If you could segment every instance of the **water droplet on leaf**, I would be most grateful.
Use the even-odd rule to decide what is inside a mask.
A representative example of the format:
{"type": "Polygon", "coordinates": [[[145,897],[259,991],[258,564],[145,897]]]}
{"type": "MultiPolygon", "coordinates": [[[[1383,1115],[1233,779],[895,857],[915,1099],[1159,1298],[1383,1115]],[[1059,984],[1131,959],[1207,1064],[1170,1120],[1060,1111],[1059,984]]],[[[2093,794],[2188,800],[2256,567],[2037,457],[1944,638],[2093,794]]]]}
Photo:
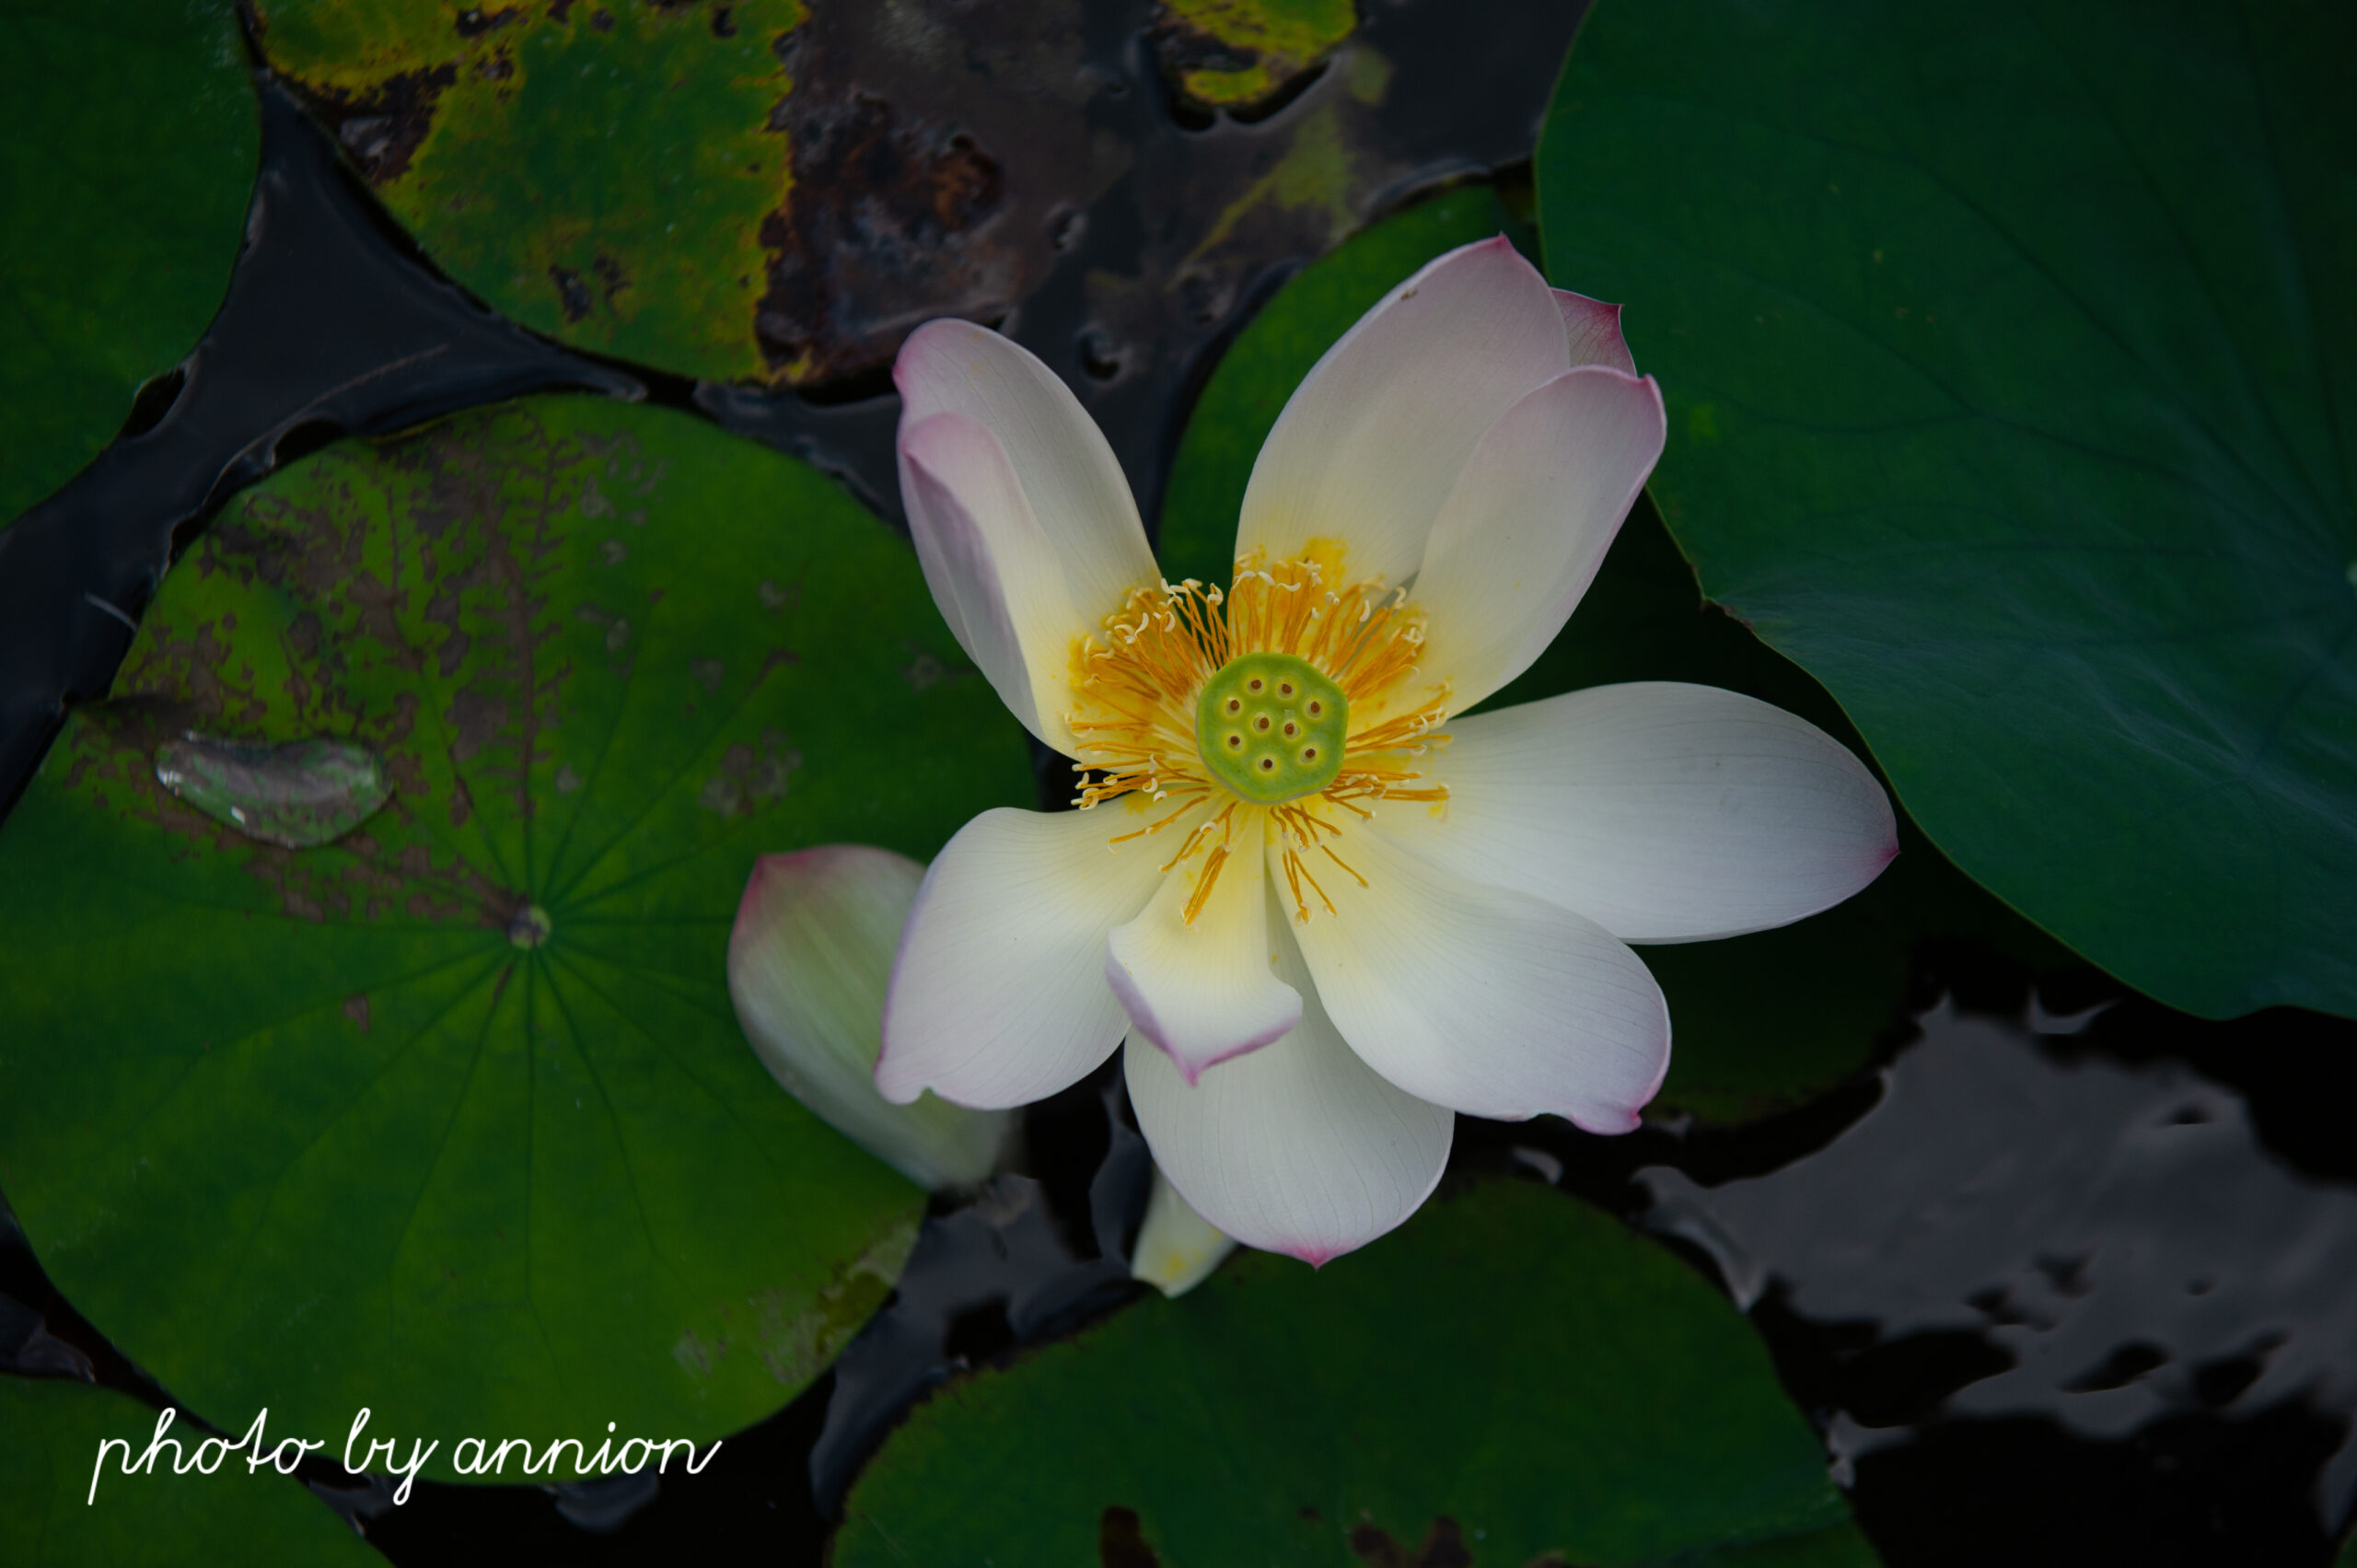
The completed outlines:
{"type": "Polygon", "coordinates": [[[291,848],[314,847],[331,842],[373,815],[389,798],[392,784],[379,758],[367,749],[353,742],[317,738],[273,744],[241,742],[190,732],[156,749],[155,774],[165,788],[205,815],[253,839],[291,848]]]}

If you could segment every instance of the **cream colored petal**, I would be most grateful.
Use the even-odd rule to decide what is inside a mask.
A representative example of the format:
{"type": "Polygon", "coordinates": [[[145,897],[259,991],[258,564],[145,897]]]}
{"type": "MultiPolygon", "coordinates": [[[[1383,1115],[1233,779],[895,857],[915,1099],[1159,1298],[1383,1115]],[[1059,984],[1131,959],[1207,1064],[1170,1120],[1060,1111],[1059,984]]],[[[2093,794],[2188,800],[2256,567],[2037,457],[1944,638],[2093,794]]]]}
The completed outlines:
{"type": "Polygon", "coordinates": [[[1222,858],[1191,923],[1185,918],[1213,853],[1205,849],[1173,869],[1138,918],[1114,929],[1107,945],[1104,976],[1141,1035],[1168,1053],[1183,1076],[1192,1082],[1204,1069],[1268,1044],[1295,1027],[1302,1014],[1299,995],[1272,974],[1260,821],[1254,813],[1244,834],[1222,858]]]}
{"type": "Polygon", "coordinates": [[[1047,1097],[1078,1080],[1107,1058],[1129,1024],[1103,975],[1103,955],[1109,931],[1137,914],[1159,884],[1161,854],[1144,841],[1109,849],[1109,839],[1130,826],[1131,813],[1110,807],[1048,815],[999,807],[975,818],[946,844],[927,873],[901,938],[886,998],[877,1083],[887,1099],[905,1104],[928,1088],[958,1105],[1008,1108],[1047,1097]]]}
{"type": "Polygon", "coordinates": [[[950,629],[1008,708],[1041,742],[1068,756],[1076,750],[1068,717],[1072,703],[1070,664],[1074,643],[1090,630],[1065,583],[1058,560],[997,438],[981,423],[962,414],[942,413],[902,430],[899,443],[902,493],[921,567],[950,629]]]}
{"type": "Polygon", "coordinates": [[[1161,1171],[1203,1220],[1250,1247],[1284,1252],[1316,1264],[1364,1244],[1400,1224],[1429,1196],[1446,1163],[1455,1121],[1450,1111],[1408,1095],[1369,1068],[1346,1044],[1318,1002],[1299,952],[1277,923],[1278,970],[1303,996],[1303,1020],[1295,1029],[1263,1049],[1210,1069],[1191,1087],[1165,1053],[1132,1033],[1124,1051],[1124,1067],[1133,1108],[1161,1171]]]}
{"type": "Polygon", "coordinates": [[[1739,693],[1682,683],[1647,682],[1598,687],[1450,722],[1451,741],[1428,764],[1452,793],[1443,814],[1409,802],[1381,807],[1380,826],[1401,846],[1462,877],[1540,897],[1585,915],[1627,942],[1674,942],[1715,938],[1784,924],[1839,903],[1870,883],[1898,853],[1894,814],[1887,796],[1866,765],[1822,731],[1781,709],[1739,693]]]}
{"type": "Polygon", "coordinates": [[[1661,452],[1666,425],[1655,383],[1601,365],[1571,369],[1526,395],[1485,433],[1444,505],[1432,532],[1411,599],[1429,617],[1419,678],[1447,683],[1453,711],[1469,707],[1523,671],[1551,642],[1586,589],[1661,452]]]}
{"type": "Polygon", "coordinates": [[[1622,307],[1557,288],[1552,292],[1564,323],[1573,366],[1605,365],[1634,375],[1636,367],[1620,327],[1622,307]]]}
{"type": "Polygon", "coordinates": [[[1343,569],[1353,581],[1380,575],[1396,584],[1416,571],[1439,509],[1484,431],[1526,393],[1571,367],[1563,315],[1543,278],[1502,238],[1458,249],[1434,260],[1387,296],[1328,351],[1288,401],[1255,463],[1241,508],[1237,553],[1263,547],[1273,559],[1299,556],[1312,539],[1337,539],[1348,546],[1343,569]]]}
{"type": "Polygon", "coordinates": [[[1510,1121],[1552,1111],[1596,1133],[1631,1131],[1666,1071],[1671,1032],[1660,987],[1631,950],[1591,920],[1522,892],[1471,882],[1397,847],[1377,826],[1361,823],[1333,843],[1356,877],[1317,853],[1308,861],[1337,912],[1313,899],[1311,919],[1292,923],[1324,1007],[1353,1051],[1390,1082],[1417,1098],[1470,1114],[1510,1121]]]}
{"type": "Polygon", "coordinates": [[[997,439],[1053,553],[1065,587],[1091,631],[1120,605],[1130,589],[1160,580],[1131,492],[1110,447],[1068,387],[1035,355],[1000,334],[964,320],[942,319],[922,325],[901,348],[893,376],[903,400],[903,430],[946,412],[974,418],[997,439]]]}

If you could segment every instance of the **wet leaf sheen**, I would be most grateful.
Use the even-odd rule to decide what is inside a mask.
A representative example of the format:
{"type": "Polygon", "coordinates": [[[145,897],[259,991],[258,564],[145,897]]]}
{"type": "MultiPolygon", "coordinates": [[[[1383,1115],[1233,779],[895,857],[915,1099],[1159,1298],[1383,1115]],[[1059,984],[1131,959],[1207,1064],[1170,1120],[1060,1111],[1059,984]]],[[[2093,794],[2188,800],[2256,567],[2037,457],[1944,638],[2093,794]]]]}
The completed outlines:
{"type": "Polygon", "coordinates": [[[377,1433],[459,1436],[718,1436],[783,1404],[881,1300],[912,1237],[922,1194],[781,1094],[740,1037],[725,988],[725,944],[757,855],[840,839],[928,856],[974,810],[1028,794],[1021,738],[942,628],[908,549],[808,468],[676,414],[580,400],[548,400],[469,414],[389,445],[342,444],[282,473],[232,505],[165,583],[108,703],[77,714],[0,837],[0,1180],[57,1284],[132,1356],[214,1423],[239,1430],[260,1404],[301,1433],[341,1432],[364,1404],[377,1433]],[[380,757],[394,790],[377,814],[323,848],[284,849],[205,815],[157,782],[155,747],[189,730],[250,745],[338,739],[380,757]]]}

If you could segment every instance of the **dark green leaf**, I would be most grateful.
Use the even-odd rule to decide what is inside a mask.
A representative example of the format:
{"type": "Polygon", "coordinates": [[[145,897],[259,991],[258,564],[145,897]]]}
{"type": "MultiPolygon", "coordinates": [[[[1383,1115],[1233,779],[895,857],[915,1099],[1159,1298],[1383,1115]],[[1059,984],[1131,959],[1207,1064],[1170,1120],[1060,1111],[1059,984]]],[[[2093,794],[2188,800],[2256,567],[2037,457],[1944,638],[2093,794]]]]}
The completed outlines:
{"type": "MultiPolygon", "coordinates": [[[[75,1383],[0,1376],[0,1556],[14,1568],[177,1568],[189,1563],[237,1563],[257,1568],[313,1568],[332,1563],[378,1564],[384,1561],[300,1481],[279,1473],[268,1463],[272,1446],[289,1436],[319,1439],[321,1434],[264,1428],[265,1463],[250,1471],[244,1453],[199,1455],[205,1433],[176,1419],[152,1460],[145,1459],[157,1430],[157,1413],[121,1394],[75,1383]],[[91,1488],[102,1442],[129,1445],[106,1447],[106,1471],[91,1488]],[[208,1457],[215,1468],[210,1475],[194,1467],[208,1457]],[[192,1467],[186,1474],[173,1474],[174,1459],[192,1467]],[[142,1467],[136,1475],[123,1474],[126,1463],[142,1467]]],[[[291,1469],[299,1452],[290,1447],[282,1454],[291,1469]]]]}
{"type": "Polygon", "coordinates": [[[1150,1562],[1099,1547],[1133,1541],[1167,1564],[1474,1562],[1519,1568],[1544,1559],[1611,1568],[1678,1561],[1736,1568],[1870,1568],[1875,1557],[1848,1521],[1816,1434],[1783,1400],[1764,1350],[1724,1296],[1665,1251],[1583,1204],[1534,1184],[1496,1183],[1429,1205],[1396,1235],[1316,1271],[1271,1254],[1248,1255],[1180,1300],[1148,1299],[1077,1338],[940,1392],[890,1439],[851,1495],[833,1560],[844,1568],[889,1563],[1150,1562]]]}
{"type": "Polygon", "coordinates": [[[39,0],[0,0],[0,104],[6,104],[6,133],[0,135],[0,226],[9,236],[0,267],[0,307],[6,314],[6,352],[0,354],[0,419],[7,426],[6,463],[0,467],[0,525],[54,490],[106,446],[124,423],[138,387],[186,356],[221,301],[239,244],[258,154],[258,119],[230,0],[134,0],[100,7],[39,0]]]}
{"type": "Polygon", "coordinates": [[[560,398],[476,412],[385,446],[345,443],[280,474],[231,506],[164,585],[108,703],[76,716],[0,837],[0,1180],[59,1286],[129,1353],[215,1423],[241,1425],[261,1404],[297,1429],[341,1432],[361,1405],[391,1435],[458,1437],[718,1436],[782,1405],[881,1301],[913,1236],[923,1196],[781,1094],[738,1033],[725,986],[725,942],[755,856],[824,841],[871,842],[925,858],[975,809],[1028,796],[1021,738],[940,624],[909,550],[807,467],[669,412],[560,398]],[[198,811],[156,781],[156,747],[188,730],[255,743],[334,738],[383,758],[391,801],[326,848],[283,849],[198,811]]]}
{"type": "Polygon", "coordinates": [[[2342,77],[2357,49],[2357,10],[2296,1],[2071,5],[2019,0],[1961,11],[1825,0],[1607,2],[1591,17],[1568,64],[1538,155],[1542,228],[1557,284],[1626,300],[1631,348],[1666,389],[1671,437],[1654,491],[1707,591],[1823,681],[1857,722],[1913,818],[1966,871],[2093,960],[2172,1005],[2217,1016],[2282,1002],[2357,1013],[2357,102],[2342,77]]]}

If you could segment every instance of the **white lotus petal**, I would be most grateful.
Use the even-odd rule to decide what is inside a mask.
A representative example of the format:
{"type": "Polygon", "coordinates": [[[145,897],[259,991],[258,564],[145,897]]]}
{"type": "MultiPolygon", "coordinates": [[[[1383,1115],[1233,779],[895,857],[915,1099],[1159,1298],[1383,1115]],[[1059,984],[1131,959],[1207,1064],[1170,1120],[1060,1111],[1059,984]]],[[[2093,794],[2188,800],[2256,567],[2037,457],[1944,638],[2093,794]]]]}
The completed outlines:
{"type": "Polygon", "coordinates": [[[1558,289],[1552,291],[1563,321],[1573,365],[1605,365],[1634,375],[1636,367],[1620,327],[1622,306],[1600,301],[1569,291],[1558,289]]]}
{"type": "Polygon", "coordinates": [[[1258,457],[1241,508],[1237,553],[1265,547],[1272,558],[1301,556],[1311,539],[1334,539],[1347,545],[1343,569],[1353,581],[1379,575],[1399,583],[1416,570],[1443,501],[1483,432],[1524,394],[1571,366],[1563,316],[1544,279],[1502,238],[1460,248],[1430,262],[1385,298],[1331,347],[1292,395],[1258,457]]]}
{"type": "Polygon", "coordinates": [[[1089,629],[1067,587],[1052,546],[1041,528],[997,438],[977,420],[958,413],[942,413],[901,430],[898,446],[901,487],[912,538],[925,579],[950,629],[1008,708],[1042,742],[1069,756],[1076,748],[1069,724],[1071,649],[1089,629]]]}
{"type": "Polygon", "coordinates": [[[835,844],[759,859],[748,884],[728,944],[727,976],[732,1002],[749,1041],[778,1083],[822,1119],[923,1187],[978,1182],[990,1174],[1012,1124],[1006,1112],[968,1109],[925,1095],[907,1106],[886,1102],[874,1083],[885,990],[897,946],[925,868],[904,856],[871,846],[835,844]]]}
{"type": "Polygon", "coordinates": [[[1249,843],[1240,842],[1225,856],[1191,923],[1184,918],[1212,853],[1200,853],[1166,876],[1162,886],[1137,918],[1111,931],[1105,956],[1105,977],[1140,1034],[1168,1053],[1184,1077],[1192,1082],[1205,1068],[1262,1047],[1295,1027],[1302,1014],[1299,995],[1271,974],[1260,830],[1257,819],[1250,823],[1249,843]]]}
{"type": "Polygon", "coordinates": [[[1370,1069],[1344,1041],[1318,1001],[1300,955],[1272,912],[1279,971],[1303,995],[1303,1020],[1295,1029],[1261,1050],[1212,1068],[1190,1087],[1165,1053],[1132,1033],[1123,1053],[1132,1107],[1160,1169],[1198,1214],[1242,1243],[1320,1262],[1363,1245],[1400,1224],[1431,1193],[1446,1161],[1455,1122],[1450,1111],[1405,1093],[1370,1069]]]}
{"type": "Polygon", "coordinates": [[[995,332],[969,322],[943,319],[924,324],[910,336],[896,363],[893,377],[904,401],[901,426],[905,430],[945,412],[968,415],[987,427],[1002,447],[1059,564],[1065,587],[1092,632],[1131,589],[1160,581],[1129,486],[1107,441],[1066,384],[1028,351],[995,332]]]}
{"type": "Polygon", "coordinates": [[[1407,803],[1382,810],[1381,826],[1402,846],[1461,877],[1536,895],[1576,911],[1631,943],[1703,940],[1782,925],[1832,906],[1865,887],[1898,853],[1890,800],[1865,764],[1822,731],[1777,707],[1735,692],[1682,683],[1647,682],[1599,687],[1450,722],[1451,740],[1431,765],[1451,792],[1443,816],[1407,803]]]}
{"type": "Polygon", "coordinates": [[[1113,806],[1085,812],[1039,814],[1002,807],[984,812],[954,836],[927,872],[906,926],[887,993],[877,1084],[887,1099],[904,1104],[927,1088],[959,1105],[997,1109],[1020,1105],[1053,1094],[1086,1074],[1110,1053],[1129,1022],[1103,977],[1103,954],[1109,931],[1137,914],[1160,881],[1157,847],[1143,841],[1110,849],[1108,841],[1143,815],[1113,806]]]}
{"type": "Polygon", "coordinates": [[[1660,988],[1635,954],[1596,923],[1526,893],[1471,882],[1395,846],[1378,825],[1361,823],[1331,843],[1356,876],[1313,852],[1310,867],[1337,912],[1312,895],[1310,920],[1291,923],[1326,1010],[1353,1051],[1390,1082],[1415,1097],[1474,1115],[1510,1121],[1553,1111],[1596,1133],[1627,1132],[1659,1086],[1669,1058],[1669,1021],[1660,988]]]}
{"type": "Polygon", "coordinates": [[[1662,450],[1666,424],[1655,383],[1600,364],[1570,370],[1527,393],[1482,436],[1433,525],[1411,598],[1430,618],[1420,678],[1447,682],[1453,709],[1469,707],[1523,671],[1552,641],[1587,587],[1662,450]]]}
{"type": "Polygon", "coordinates": [[[1197,1214],[1157,1167],[1132,1259],[1132,1276],[1175,1299],[1199,1284],[1233,1251],[1237,1242],[1197,1214]]]}

